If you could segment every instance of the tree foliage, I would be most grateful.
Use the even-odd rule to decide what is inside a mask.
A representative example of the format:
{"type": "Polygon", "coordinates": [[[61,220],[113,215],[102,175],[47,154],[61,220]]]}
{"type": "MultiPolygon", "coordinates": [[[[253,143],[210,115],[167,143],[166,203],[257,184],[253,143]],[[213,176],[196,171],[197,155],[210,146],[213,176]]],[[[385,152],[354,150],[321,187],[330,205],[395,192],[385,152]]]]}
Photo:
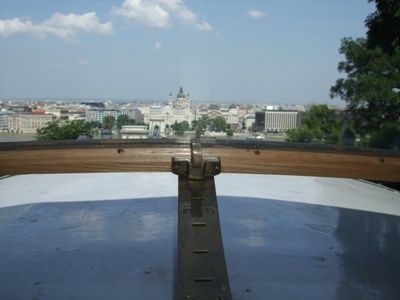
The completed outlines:
{"type": "Polygon", "coordinates": [[[112,129],[115,125],[116,121],[114,116],[105,116],[103,119],[103,128],[107,128],[112,129]]]}
{"type": "Polygon", "coordinates": [[[227,126],[225,118],[221,116],[217,116],[213,118],[212,118],[208,115],[203,115],[201,118],[196,121],[191,122],[193,127],[194,127],[196,136],[200,136],[204,134],[204,132],[208,130],[212,131],[221,132],[226,132],[228,126],[227,126]]]}
{"type": "Polygon", "coordinates": [[[179,123],[176,120],[175,123],[171,126],[174,130],[176,135],[181,136],[183,136],[185,131],[190,130],[190,127],[188,122],[187,121],[183,121],[179,123]]]}
{"type": "Polygon", "coordinates": [[[340,144],[342,140],[341,136],[342,136],[339,119],[334,109],[330,109],[327,105],[312,105],[308,114],[303,117],[301,128],[294,129],[286,131],[287,137],[287,141],[293,142],[316,143],[340,144]]]}
{"type": "MultiPolygon", "coordinates": [[[[369,0],[376,3],[377,11],[367,17],[365,23],[368,28],[367,38],[343,38],[339,52],[345,55],[345,61],[340,62],[338,68],[339,72],[347,74],[346,78],[339,78],[331,89],[331,97],[339,97],[347,102],[348,109],[354,120],[354,126],[358,133],[365,137],[371,135],[388,134],[387,128],[398,128],[394,124],[398,123],[400,118],[400,2],[396,0],[369,0]]],[[[387,135],[388,143],[393,143],[400,133],[393,135],[390,129],[391,134],[387,135]]]]}
{"type": "Polygon", "coordinates": [[[69,121],[68,118],[60,118],[58,121],[49,122],[47,126],[37,130],[36,138],[39,140],[66,140],[77,139],[81,133],[86,133],[91,139],[93,136],[93,124],[80,120],[69,121]]]}
{"type": "Polygon", "coordinates": [[[195,135],[198,137],[202,136],[207,129],[208,129],[211,124],[211,118],[207,115],[203,115],[201,118],[196,121],[193,122],[193,126],[195,126],[195,135]]]}
{"type": "Polygon", "coordinates": [[[221,132],[225,132],[227,128],[225,127],[227,127],[225,118],[221,116],[216,116],[216,117],[211,119],[211,129],[212,131],[221,132]]]}
{"type": "MultiPolygon", "coordinates": [[[[134,119],[130,119],[128,115],[119,115],[116,122],[117,129],[120,130],[122,129],[122,126],[129,125],[136,125],[136,121],[134,119]]],[[[113,127],[108,127],[111,128],[113,127]]]]}
{"type": "Polygon", "coordinates": [[[377,148],[388,149],[392,149],[400,146],[400,135],[399,137],[400,129],[400,123],[394,123],[392,124],[386,124],[382,126],[379,130],[370,130],[368,136],[363,136],[359,144],[360,146],[377,148]]]}
{"type": "Polygon", "coordinates": [[[375,2],[377,10],[368,16],[365,23],[368,29],[367,34],[368,46],[369,50],[378,47],[382,48],[384,52],[391,54],[400,44],[400,1],[396,0],[370,0],[367,2],[375,2]]]}

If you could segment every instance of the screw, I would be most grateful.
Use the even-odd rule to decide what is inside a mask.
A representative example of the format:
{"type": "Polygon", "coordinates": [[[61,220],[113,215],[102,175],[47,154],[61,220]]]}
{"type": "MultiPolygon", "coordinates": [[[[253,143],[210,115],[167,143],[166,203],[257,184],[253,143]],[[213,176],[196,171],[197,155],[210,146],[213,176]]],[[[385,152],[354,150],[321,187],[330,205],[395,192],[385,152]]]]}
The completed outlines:
{"type": "Polygon", "coordinates": [[[120,154],[123,154],[124,152],[124,150],[123,149],[119,149],[116,151],[120,154]]]}
{"type": "Polygon", "coordinates": [[[381,163],[384,163],[384,158],[380,157],[379,160],[381,163]]]}

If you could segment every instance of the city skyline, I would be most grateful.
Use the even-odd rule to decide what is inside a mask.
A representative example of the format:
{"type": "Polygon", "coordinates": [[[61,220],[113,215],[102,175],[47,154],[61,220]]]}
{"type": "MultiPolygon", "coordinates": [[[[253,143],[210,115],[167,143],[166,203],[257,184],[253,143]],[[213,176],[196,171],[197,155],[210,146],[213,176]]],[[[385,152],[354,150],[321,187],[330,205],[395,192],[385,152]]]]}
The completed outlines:
{"type": "Polygon", "coordinates": [[[309,0],[300,4],[296,1],[235,1],[235,3],[208,1],[155,0],[99,1],[39,1],[40,6],[27,0],[7,1],[0,2],[0,99],[80,99],[165,101],[171,92],[174,97],[181,85],[194,102],[225,103],[247,103],[302,104],[321,103],[335,105],[344,105],[343,101],[329,99],[329,89],[341,75],[337,71],[337,64],[344,59],[339,53],[340,40],[344,37],[365,37],[364,19],[376,8],[365,0],[322,3],[316,0],[309,0]]]}

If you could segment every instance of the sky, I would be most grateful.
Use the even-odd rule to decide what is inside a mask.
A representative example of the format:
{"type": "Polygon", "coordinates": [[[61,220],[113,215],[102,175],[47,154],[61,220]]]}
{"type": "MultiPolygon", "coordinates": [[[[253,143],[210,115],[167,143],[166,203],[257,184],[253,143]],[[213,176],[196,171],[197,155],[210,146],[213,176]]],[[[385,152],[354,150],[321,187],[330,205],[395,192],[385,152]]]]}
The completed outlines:
{"type": "Polygon", "coordinates": [[[366,33],[364,22],[367,16],[375,10],[375,5],[364,0],[152,0],[0,0],[0,99],[66,99],[167,101],[170,92],[175,98],[182,86],[185,93],[189,93],[193,102],[217,103],[314,104],[318,103],[340,105],[343,101],[329,97],[330,88],[341,75],[337,70],[338,63],[345,58],[338,51],[342,37],[363,37],[366,33]]]}

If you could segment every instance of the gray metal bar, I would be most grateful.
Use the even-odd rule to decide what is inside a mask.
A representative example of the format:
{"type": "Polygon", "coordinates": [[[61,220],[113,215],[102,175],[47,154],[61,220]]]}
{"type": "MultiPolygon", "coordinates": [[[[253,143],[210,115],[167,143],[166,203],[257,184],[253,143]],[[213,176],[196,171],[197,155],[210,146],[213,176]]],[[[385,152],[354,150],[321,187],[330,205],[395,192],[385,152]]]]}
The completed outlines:
{"type": "Polygon", "coordinates": [[[214,178],[212,177],[206,177],[202,180],[192,180],[180,174],[179,179],[178,210],[178,260],[177,299],[182,300],[216,299],[220,300],[224,299],[232,299],[226,265],[221,232],[214,178]]]}

